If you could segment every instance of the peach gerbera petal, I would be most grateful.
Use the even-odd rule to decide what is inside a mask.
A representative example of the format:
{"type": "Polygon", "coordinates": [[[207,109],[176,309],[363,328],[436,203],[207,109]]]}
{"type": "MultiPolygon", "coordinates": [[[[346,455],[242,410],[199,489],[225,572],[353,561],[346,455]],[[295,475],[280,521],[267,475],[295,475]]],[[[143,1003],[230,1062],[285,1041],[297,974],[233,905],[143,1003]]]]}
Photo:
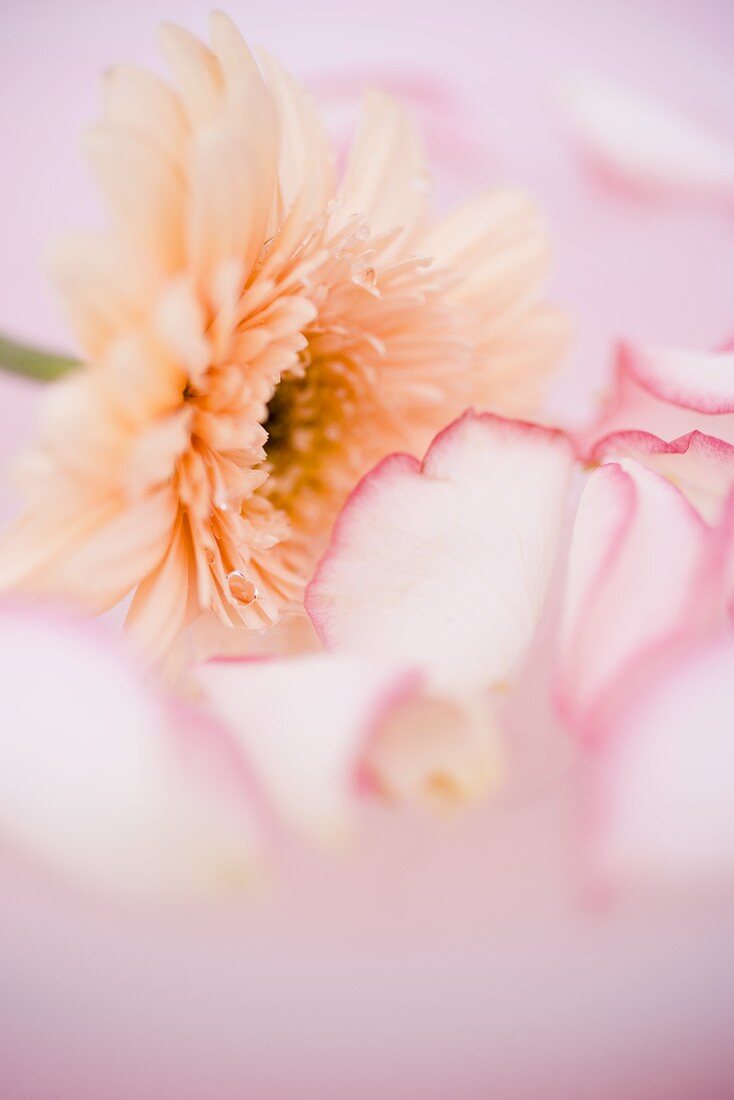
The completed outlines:
{"type": "Polygon", "coordinates": [[[397,229],[402,230],[401,239],[404,245],[420,225],[426,211],[428,179],[423,148],[418,132],[402,107],[389,95],[372,91],[365,98],[360,129],[355,140],[339,195],[341,213],[347,217],[353,214],[366,215],[375,235],[397,229]]]}
{"type": "Polygon", "coordinates": [[[419,246],[457,274],[451,292],[452,298],[469,311],[476,324],[475,398],[507,415],[520,415],[537,406],[554,363],[558,362],[570,338],[567,318],[558,311],[538,303],[538,291],[549,265],[549,245],[547,233],[534,201],[520,192],[497,188],[465,200],[423,233],[419,246]]]}
{"type": "Polygon", "coordinates": [[[174,84],[129,68],[114,69],[105,82],[103,117],[87,144],[111,214],[110,232],[68,242],[56,257],[56,274],[88,365],[48,396],[38,446],[23,464],[24,519],[0,549],[0,580],[65,595],[95,609],[136,588],[130,622],[151,652],[160,653],[166,638],[199,615],[216,615],[225,628],[263,629],[302,606],[303,592],[340,508],[361,475],[396,449],[422,453],[440,428],[472,404],[530,414],[559,351],[564,326],[539,296],[548,250],[545,230],[529,200],[504,191],[483,196],[472,213],[450,215],[432,253],[422,148],[419,137],[398,103],[378,94],[370,96],[346,176],[335,180],[332,153],[310,98],[272,59],[258,65],[231,21],[217,13],[211,20],[211,49],[180,28],[166,26],[161,33],[174,84]],[[125,549],[124,557],[110,549],[113,535],[125,549]]]}

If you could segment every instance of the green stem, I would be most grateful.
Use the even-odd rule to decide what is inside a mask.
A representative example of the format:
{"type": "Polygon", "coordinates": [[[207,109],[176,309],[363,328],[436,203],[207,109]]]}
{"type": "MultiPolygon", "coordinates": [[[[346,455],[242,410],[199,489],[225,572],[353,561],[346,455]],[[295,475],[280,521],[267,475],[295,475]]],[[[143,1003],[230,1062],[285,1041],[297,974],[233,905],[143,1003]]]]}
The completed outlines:
{"type": "Polygon", "coordinates": [[[0,335],[0,369],[43,381],[52,381],[80,365],[79,361],[73,358],[29,346],[0,335]]]}

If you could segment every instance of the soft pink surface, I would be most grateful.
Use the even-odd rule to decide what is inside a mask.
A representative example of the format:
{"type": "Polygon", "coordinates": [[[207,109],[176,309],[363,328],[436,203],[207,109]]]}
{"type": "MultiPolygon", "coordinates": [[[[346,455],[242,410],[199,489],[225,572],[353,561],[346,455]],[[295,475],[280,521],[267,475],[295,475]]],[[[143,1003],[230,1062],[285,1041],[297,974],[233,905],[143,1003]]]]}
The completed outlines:
{"type": "MultiPolygon", "coordinates": [[[[573,850],[575,770],[560,736],[537,759],[532,691],[515,719],[520,775],[500,802],[445,823],[371,811],[355,852],[344,860],[299,850],[288,855],[289,874],[260,900],[176,916],[113,913],[49,885],[8,856],[3,869],[3,915],[0,921],[0,1095],[8,1100],[205,1100],[292,1098],[322,1100],[620,1099],[717,1100],[734,1092],[730,1035],[734,990],[729,910],[692,898],[631,897],[592,909],[577,891],[573,850]]],[[[548,88],[569,69],[598,72],[666,97],[734,137],[734,10],[726,0],[633,3],[629,0],[418,3],[375,0],[368,5],[234,0],[227,8],[252,42],[264,44],[306,79],[374,66],[452,80],[473,109],[490,156],[491,180],[524,184],[536,192],[548,212],[557,242],[555,294],[575,314],[579,338],[569,372],[556,391],[556,408],[578,415],[605,375],[615,336],[655,343],[714,346],[734,330],[734,221],[693,204],[644,204],[614,193],[586,176],[551,109],[548,88]]],[[[5,1],[0,35],[3,256],[0,328],[63,344],[65,331],[43,273],[43,250],[58,231],[91,221],[98,207],[77,147],[80,130],[97,114],[99,72],[116,60],[158,65],[152,28],[164,17],[204,32],[206,4],[188,3],[5,1]]],[[[0,454],[12,453],[29,428],[33,409],[32,387],[0,378],[0,454]]]]}

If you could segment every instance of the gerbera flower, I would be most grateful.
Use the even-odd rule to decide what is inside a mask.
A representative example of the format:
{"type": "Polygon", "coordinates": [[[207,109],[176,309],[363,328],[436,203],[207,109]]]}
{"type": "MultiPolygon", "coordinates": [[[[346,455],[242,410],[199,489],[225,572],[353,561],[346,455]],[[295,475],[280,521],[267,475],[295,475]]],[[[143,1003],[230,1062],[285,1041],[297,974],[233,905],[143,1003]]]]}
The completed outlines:
{"type": "Polygon", "coordinates": [[[55,257],[57,275],[87,364],[57,385],[47,399],[39,444],[22,469],[27,507],[0,551],[0,582],[78,600],[96,613],[134,592],[127,619],[151,652],[161,653],[180,629],[206,611],[228,626],[263,627],[299,602],[338,509],[358,478],[382,456],[399,448],[421,453],[437,430],[471,403],[512,414],[530,413],[565,340],[565,320],[537,299],[548,253],[546,234],[530,199],[506,190],[487,192],[429,225],[425,168],[418,138],[401,109],[386,96],[371,94],[343,179],[336,184],[329,145],[308,96],[267,56],[259,69],[233,24],[221,14],[212,16],[212,49],[178,27],[163,27],[162,39],[176,87],[145,72],[119,67],[106,78],[104,122],[89,136],[88,150],[113,216],[109,233],[68,240],[55,257]]]}

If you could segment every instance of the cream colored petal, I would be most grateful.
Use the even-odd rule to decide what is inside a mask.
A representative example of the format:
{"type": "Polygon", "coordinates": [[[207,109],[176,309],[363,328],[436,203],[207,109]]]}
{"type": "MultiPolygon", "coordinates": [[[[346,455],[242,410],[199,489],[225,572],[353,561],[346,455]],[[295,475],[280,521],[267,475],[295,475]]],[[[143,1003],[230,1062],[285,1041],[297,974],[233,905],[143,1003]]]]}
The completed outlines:
{"type": "Polygon", "coordinates": [[[175,78],[181,100],[192,123],[196,126],[204,124],[215,115],[221,103],[224,84],[220,67],[212,51],[195,36],[177,25],[166,23],[159,28],[159,38],[164,53],[175,78]]]}
{"type": "Polygon", "coordinates": [[[134,504],[123,506],[116,516],[99,526],[69,552],[58,556],[35,581],[34,588],[56,594],[83,605],[95,613],[108,609],[121,599],[160,562],[166,551],[175,520],[177,504],[175,495],[171,489],[163,489],[134,504]]]}
{"type": "Polygon", "coordinates": [[[148,490],[158,487],[170,480],[174,473],[176,461],[190,444],[190,432],[191,412],[190,408],[185,407],[169,417],[156,421],[137,436],[133,445],[127,472],[127,483],[132,497],[138,497],[148,490]]]}
{"type": "Polygon", "coordinates": [[[118,65],[109,70],[105,75],[103,87],[105,120],[114,127],[123,127],[161,147],[172,163],[185,167],[185,149],[190,130],[189,123],[180,99],[173,90],[157,76],[145,70],[126,65],[118,65]]]}
{"type": "Polygon", "coordinates": [[[185,369],[190,379],[196,383],[212,361],[212,350],[206,333],[207,321],[203,307],[188,278],[182,277],[170,282],[161,298],[154,315],[154,324],[157,334],[185,369]]]}
{"type": "Polygon", "coordinates": [[[256,62],[243,37],[231,19],[222,12],[216,11],[210,15],[210,30],[213,50],[220,67],[228,95],[232,96],[251,106],[267,97],[267,92],[256,62]]]}
{"type": "Polygon", "coordinates": [[[427,205],[427,176],[423,146],[417,130],[403,108],[391,97],[382,93],[370,92],[365,99],[361,124],[350,156],[344,180],[339,191],[340,205],[337,217],[342,222],[355,213],[368,216],[373,235],[400,228],[404,231],[387,251],[392,256],[407,246],[411,237],[423,220],[427,205]]]}
{"type": "Polygon", "coordinates": [[[281,201],[284,210],[289,210],[299,196],[306,195],[301,211],[304,222],[321,214],[334,190],[334,168],[330,143],[311,97],[270,54],[260,50],[259,55],[277,111],[280,134],[279,167],[279,182],[281,201]]]}
{"type": "Polygon", "coordinates": [[[421,252],[436,259],[439,263],[455,265],[466,275],[464,269],[526,240],[546,235],[535,201],[523,192],[505,188],[495,188],[475,195],[459,203],[427,229],[420,237],[421,252]]]}
{"type": "Polygon", "coordinates": [[[221,265],[237,260],[242,266],[243,278],[247,277],[265,241],[276,195],[276,149],[271,116],[262,110],[250,118],[234,112],[199,133],[192,148],[190,204],[188,214],[187,247],[188,267],[197,283],[213,299],[217,273],[221,265]]]}
{"type": "Polygon", "coordinates": [[[181,267],[184,259],[183,246],[183,224],[186,196],[185,179],[161,147],[124,127],[101,125],[86,134],[85,147],[97,179],[112,213],[121,230],[131,235],[136,244],[148,252],[169,272],[181,267]]]}
{"type": "Polygon", "coordinates": [[[96,376],[99,388],[104,388],[111,406],[130,434],[131,429],[139,430],[140,425],[147,425],[152,418],[174,412],[180,408],[187,377],[185,366],[172,351],[168,352],[161,343],[142,331],[119,340],[110,347],[96,376]]]}
{"type": "Polygon", "coordinates": [[[189,609],[190,587],[190,561],[183,520],[179,513],[173,530],[168,548],[162,561],[138,586],[128,612],[125,625],[150,659],[157,659],[163,656],[185,622],[189,609]]]}
{"type": "Polygon", "coordinates": [[[521,320],[496,337],[490,337],[479,343],[475,362],[473,400],[481,407],[491,408],[509,416],[528,416],[538,408],[558,364],[567,350],[571,339],[571,328],[568,316],[560,310],[548,305],[538,305],[524,312],[521,320]]]}
{"type": "Polygon", "coordinates": [[[113,339],[131,330],[142,321],[164,278],[164,270],[157,265],[150,253],[120,235],[79,232],[62,238],[54,247],[50,259],[52,275],[62,295],[75,333],[85,353],[92,359],[103,354],[113,339]]]}
{"type": "Polygon", "coordinates": [[[450,266],[457,281],[450,292],[453,298],[472,307],[476,311],[480,334],[487,337],[523,324],[522,311],[534,302],[548,267],[550,248],[547,230],[532,199],[519,192],[497,189],[474,197],[460,204],[426,233],[420,241],[420,250],[441,264],[450,266]]]}
{"type": "Polygon", "coordinates": [[[47,482],[48,500],[43,508],[32,509],[25,513],[4,533],[0,548],[0,591],[18,587],[45,587],[45,579],[59,556],[73,552],[75,547],[119,512],[119,501],[112,499],[81,501],[78,495],[69,498],[65,493],[65,484],[59,479],[47,482]]]}

